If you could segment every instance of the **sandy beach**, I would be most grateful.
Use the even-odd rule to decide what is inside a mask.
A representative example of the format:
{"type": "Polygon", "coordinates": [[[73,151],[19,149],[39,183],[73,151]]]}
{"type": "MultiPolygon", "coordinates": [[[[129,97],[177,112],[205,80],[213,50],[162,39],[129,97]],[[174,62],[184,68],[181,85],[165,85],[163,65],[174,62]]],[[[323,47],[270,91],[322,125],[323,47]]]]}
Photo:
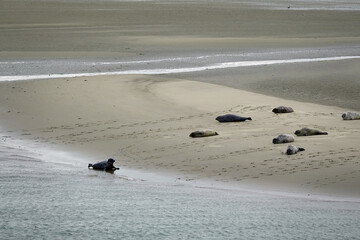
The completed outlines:
{"type": "MultiPolygon", "coordinates": [[[[175,181],[212,181],[247,188],[307,194],[354,197],[360,199],[360,133],[360,121],[345,121],[340,117],[343,112],[360,110],[359,58],[350,60],[227,69],[165,75],[125,75],[0,82],[0,123],[2,136],[28,140],[82,156],[90,162],[114,158],[117,166],[170,176],[175,181]],[[287,144],[273,145],[272,139],[282,133],[292,134],[302,127],[315,128],[330,133],[322,136],[295,137],[294,145],[305,148],[304,152],[289,156],[284,154],[287,144]],[[254,119],[239,123],[219,123],[214,118],[227,112],[254,119]],[[195,139],[188,137],[191,132],[200,129],[212,129],[218,132],[218,136],[195,139]],[[277,116],[270,110],[281,105],[291,106],[296,112],[277,116]]],[[[360,30],[357,24],[360,19],[359,11],[288,10],[287,6],[280,10],[259,9],[241,5],[213,3],[170,4],[150,2],[134,2],[74,3],[68,4],[21,1],[2,1],[0,19],[0,61],[22,61],[37,59],[82,59],[102,57],[121,59],[152,56],[176,56],[180,54],[231,52],[261,52],[267,49],[298,50],[310,55],[312,49],[336,49],[337,57],[345,47],[353,49],[353,55],[359,55],[360,30]]]]}
{"type": "Polygon", "coordinates": [[[142,76],[140,75],[29,81],[2,83],[1,93],[2,111],[1,123],[13,135],[39,143],[55,145],[66,151],[80,152],[91,162],[110,157],[115,157],[117,166],[171,175],[174,180],[181,179],[187,181],[211,179],[219,182],[236,183],[243,187],[254,187],[270,190],[317,194],[342,195],[359,197],[358,186],[360,167],[358,159],[360,155],[358,146],[360,126],[358,121],[343,121],[341,115],[345,109],[280,99],[211,84],[160,77],[142,76]],[[282,133],[292,134],[303,126],[327,131],[329,135],[303,137],[296,137],[294,145],[305,148],[307,151],[290,156],[284,154],[287,144],[273,145],[272,139],[282,133]],[[230,113],[252,117],[252,121],[236,123],[220,123],[215,120],[216,116],[230,113]],[[196,139],[188,137],[191,132],[200,129],[212,129],[218,132],[218,136],[196,139]],[[295,113],[277,115],[271,112],[272,108],[282,105],[293,106],[295,113]]]}

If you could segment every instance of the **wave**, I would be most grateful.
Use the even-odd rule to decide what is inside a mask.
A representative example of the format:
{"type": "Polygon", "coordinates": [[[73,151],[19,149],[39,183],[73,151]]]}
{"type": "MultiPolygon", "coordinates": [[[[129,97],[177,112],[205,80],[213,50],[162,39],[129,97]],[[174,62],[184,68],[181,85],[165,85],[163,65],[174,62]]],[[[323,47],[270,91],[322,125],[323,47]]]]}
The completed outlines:
{"type": "Polygon", "coordinates": [[[242,61],[228,62],[216,63],[203,66],[194,67],[172,68],[141,69],[135,70],[112,71],[108,72],[77,73],[57,74],[49,74],[27,75],[0,76],[0,81],[17,81],[22,80],[45,79],[63,78],[84,77],[98,76],[111,75],[129,75],[133,74],[148,75],[157,75],[166,74],[185,73],[196,72],[200,71],[213,70],[230,68],[245,67],[258,66],[280,64],[307,63],[312,62],[331,61],[335,61],[351,59],[359,59],[360,56],[338,56],[336,57],[312,58],[291,59],[279,60],[271,60],[249,61],[242,61]]]}

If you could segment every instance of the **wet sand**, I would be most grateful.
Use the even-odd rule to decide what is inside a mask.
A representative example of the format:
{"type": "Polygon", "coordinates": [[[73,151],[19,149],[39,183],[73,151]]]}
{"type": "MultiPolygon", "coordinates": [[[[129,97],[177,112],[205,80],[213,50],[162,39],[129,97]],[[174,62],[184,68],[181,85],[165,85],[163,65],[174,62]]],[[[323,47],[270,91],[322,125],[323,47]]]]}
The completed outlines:
{"type": "MultiPolygon", "coordinates": [[[[10,61],[60,59],[109,59],[110,61],[148,59],[183,56],[229,53],[256,53],[276,51],[285,53],[287,58],[291,58],[293,52],[302,52],[309,57],[352,55],[360,55],[359,39],[360,31],[356,23],[360,21],[360,11],[313,10],[299,10],[294,6],[288,10],[288,5],[275,9],[266,9],[243,3],[205,2],[185,2],[153,1],[137,2],[87,1],[86,3],[53,1],[1,1],[0,28],[0,61],[10,61]]],[[[360,102],[359,59],[345,61],[243,68],[218,71],[204,71],[200,73],[172,75],[176,78],[209,82],[284,98],[360,110],[358,102],[360,102]]]]}
{"type": "MultiPolygon", "coordinates": [[[[194,181],[207,179],[242,186],[316,194],[341,195],[359,197],[358,183],[360,178],[359,152],[358,148],[360,121],[343,121],[340,114],[349,110],[359,110],[359,59],[341,61],[254,67],[157,76],[112,76],[9,82],[0,82],[1,110],[0,123],[3,128],[2,135],[10,135],[82,154],[92,162],[109,157],[116,158],[118,166],[170,174],[175,179],[194,181]],[[287,145],[273,145],[271,139],[282,133],[291,133],[302,127],[310,127],[329,132],[329,136],[296,137],[295,145],[303,146],[307,151],[288,157],[283,153],[287,145]],[[229,112],[252,117],[253,122],[222,124],[215,121],[215,116],[229,112]],[[189,139],[189,132],[204,128],[211,128],[219,132],[219,136],[200,139],[189,139]],[[289,115],[274,115],[271,109],[280,105],[291,105],[296,112],[289,115]]],[[[339,55],[342,48],[354,48],[353,55],[360,55],[359,44],[360,29],[356,25],[360,18],[359,11],[306,11],[255,9],[239,5],[211,3],[167,4],[151,2],[91,3],[52,3],[21,1],[2,1],[0,20],[0,61],[44,59],[102,58],[123,59],[151,56],[172,56],[201,53],[238,52],[260,52],[267,49],[295,49],[306,52],[310,49],[337,49],[339,55]]]]}

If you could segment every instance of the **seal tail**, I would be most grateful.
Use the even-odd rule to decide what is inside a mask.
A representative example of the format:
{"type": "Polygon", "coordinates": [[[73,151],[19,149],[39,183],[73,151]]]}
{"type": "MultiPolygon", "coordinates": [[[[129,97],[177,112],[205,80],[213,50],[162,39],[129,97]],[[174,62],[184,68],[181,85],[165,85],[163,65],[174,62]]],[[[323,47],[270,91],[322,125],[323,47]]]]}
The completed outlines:
{"type": "Polygon", "coordinates": [[[89,163],[88,166],[88,168],[92,167],[94,165],[89,163]]]}

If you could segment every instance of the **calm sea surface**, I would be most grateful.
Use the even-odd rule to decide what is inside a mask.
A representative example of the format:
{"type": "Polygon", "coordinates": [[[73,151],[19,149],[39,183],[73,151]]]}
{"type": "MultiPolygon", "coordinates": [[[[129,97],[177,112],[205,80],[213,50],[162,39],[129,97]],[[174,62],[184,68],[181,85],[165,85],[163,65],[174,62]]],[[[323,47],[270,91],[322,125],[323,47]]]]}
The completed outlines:
{"type": "Polygon", "coordinates": [[[360,203],[335,201],[323,201],[236,191],[201,188],[177,183],[144,181],[124,175],[122,170],[113,174],[88,170],[85,163],[75,161],[72,165],[67,161],[62,162],[37,153],[30,152],[20,146],[8,145],[5,138],[0,143],[0,192],[1,196],[0,207],[0,239],[360,239],[360,203]]]}
{"type": "MultiPolygon", "coordinates": [[[[143,181],[120,170],[114,174],[87,170],[87,162],[58,155],[56,159],[50,156],[29,151],[21,144],[8,144],[8,139],[4,135],[0,142],[0,239],[132,239],[318,239],[360,239],[360,202],[324,201],[237,191],[201,188],[175,182],[143,181]]],[[[359,46],[349,46],[348,48],[320,49],[306,51],[295,49],[284,51],[273,49],[266,52],[233,53],[193,54],[178,57],[168,56],[161,56],[151,59],[142,58],[121,60],[117,59],[71,60],[61,60],[0,61],[1,76],[6,80],[12,80],[8,76],[22,76],[37,75],[70,73],[68,74],[89,73],[89,68],[96,72],[114,72],[139,70],[154,71],[178,68],[187,69],[194,66],[203,69],[225,63],[224,67],[232,64],[257,60],[283,60],[336,57],[343,56],[359,56],[359,46]]],[[[317,1],[304,0],[291,2],[291,8],[308,9],[360,10],[359,0],[317,1]]],[[[267,8],[282,8],[291,1],[267,1],[239,1],[267,8]]]]}

